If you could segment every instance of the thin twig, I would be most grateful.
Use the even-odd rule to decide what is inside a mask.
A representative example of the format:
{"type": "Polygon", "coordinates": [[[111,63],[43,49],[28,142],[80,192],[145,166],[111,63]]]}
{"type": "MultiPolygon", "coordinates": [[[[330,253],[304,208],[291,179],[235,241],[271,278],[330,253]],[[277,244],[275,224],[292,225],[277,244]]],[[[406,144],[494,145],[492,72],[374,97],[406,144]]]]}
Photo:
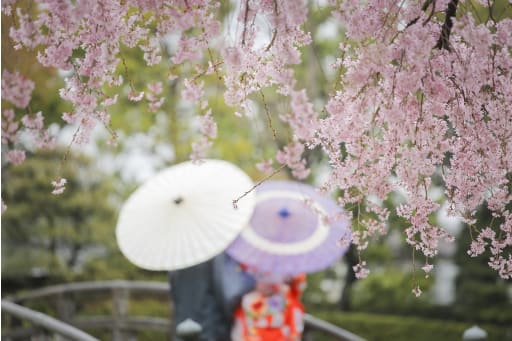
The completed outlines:
{"type": "Polygon", "coordinates": [[[432,4],[432,8],[431,12],[428,17],[428,18],[424,20],[422,24],[423,24],[424,27],[432,18],[435,13],[436,7],[436,1],[434,0],[432,4]]]}
{"type": "Polygon", "coordinates": [[[265,52],[268,52],[274,43],[277,36],[277,28],[273,30],[273,33],[271,41],[269,43],[265,49],[265,52]]]}
{"type": "Polygon", "coordinates": [[[392,87],[392,99],[394,99],[395,95],[396,81],[396,77],[397,73],[401,72],[402,64],[403,66],[403,61],[405,53],[405,49],[402,49],[399,63],[398,68],[398,70],[394,72],[393,76],[392,87]]]}
{"type": "Polygon", "coordinates": [[[278,173],[287,166],[286,165],[285,163],[268,175],[261,180],[256,183],[252,188],[245,192],[240,196],[232,201],[233,205],[234,208],[237,209],[239,200],[246,196],[253,191],[260,185],[265,181],[266,181],[278,173]]]}
{"type": "MultiPolygon", "coordinates": [[[[433,9],[431,14],[427,20],[431,18],[433,13],[435,9],[435,0],[426,0],[424,4],[422,6],[422,11],[426,11],[428,8],[432,3],[433,1],[433,9]]],[[[408,23],[407,22],[406,28],[407,28],[413,25],[418,21],[420,17],[418,16],[417,16],[408,23]]]]}
{"type": "Polygon", "coordinates": [[[416,268],[415,255],[415,251],[416,251],[414,247],[412,247],[412,277],[413,287],[418,287],[419,285],[418,281],[416,277],[416,268]]]}
{"type": "MultiPolygon", "coordinates": [[[[206,69],[206,70],[199,73],[193,78],[192,77],[192,81],[195,81],[201,77],[206,75],[208,71],[208,69],[206,69]]],[[[212,65],[215,71],[218,72],[216,69],[217,67],[222,65],[224,62],[222,61],[220,61],[212,65]]]]}
{"type": "Polygon", "coordinates": [[[493,15],[493,8],[494,2],[491,4],[489,0],[487,0],[489,11],[489,18],[495,23],[497,22],[493,15]]]}
{"type": "Polygon", "coordinates": [[[128,79],[129,85],[131,90],[135,95],[135,90],[134,88],[132,79],[129,77],[129,73],[125,58],[121,51],[119,52],[124,69],[126,78],[128,79]]]}
{"type": "Polygon", "coordinates": [[[66,163],[71,152],[72,147],[75,142],[79,132],[80,131],[82,126],[79,124],[77,128],[73,134],[72,138],[67,147],[57,167],[57,174],[54,181],[58,181],[58,177],[62,178],[64,165],[66,163]]]}
{"type": "Polygon", "coordinates": [[[268,123],[268,127],[272,130],[273,135],[273,139],[276,140],[277,138],[277,133],[275,128],[273,127],[271,118],[268,106],[265,100],[265,97],[263,92],[260,88],[260,93],[262,97],[263,102],[266,115],[268,123]]]}
{"type": "MultiPolygon", "coordinates": [[[[272,37],[270,42],[267,47],[266,46],[265,52],[269,51],[272,46],[274,43],[277,36],[277,24],[276,25],[276,27],[274,28],[272,37]]],[[[278,11],[278,9],[277,0],[274,0],[274,12],[277,18],[279,14],[278,11]]],[[[277,20],[276,20],[276,23],[279,21],[277,20]]]]}

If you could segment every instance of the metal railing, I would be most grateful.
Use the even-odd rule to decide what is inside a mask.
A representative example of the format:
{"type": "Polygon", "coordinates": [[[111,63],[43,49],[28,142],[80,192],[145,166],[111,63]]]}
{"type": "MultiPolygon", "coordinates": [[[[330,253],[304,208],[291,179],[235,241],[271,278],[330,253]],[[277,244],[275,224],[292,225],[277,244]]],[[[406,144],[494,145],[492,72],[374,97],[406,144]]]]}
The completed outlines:
{"type": "Polygon", "coordinates": [[[333,337],[329,340],[352,341],[364,341],[366,340],[348,331],[328,322],[324,320],[319,319],[311,315],[307,314],[305,316],[305,331],[303,335],[303,341],[313,341],[314,339],[312,335],[313,332],[320,332],[326,336],[333,337]]]}
{"type": "MultiPolygon", "coordinates": [[[[171,328],[172,314],[168,283],[161,282],[113,280],[115,281],[84,282],[55,285],[5,298],[2,302],[2,314],[11,316],[7,319],[3,319],[2,334],[2,339],[9,340],[28,339],[16,335],[25,335],[31,331],[43,329],[73,340],[86,341],[98,339],[82,331],[110,333],[109,339],[114,341],[137,340],[138,332],[151,330],[162,334],[161,340],[172,340],[171,328]],[[133,316],[129,314],[129,307],[138,298],[152,297],[167,307],[165,317],[133,316]],[[105,293],[110,301],[110,315],[87,315],[79,310],[84,303],[92,303],[95,294],[99,294],[103,298],[101,303],[105,303],[105,293]],[[54,317],[23,307],[38,303],[51,310],[54,317]],[[30,322],[38,328],[29,328],[19,320],[30,322]],[[72,334],[77,331],[84,335],[72,334]],[[86,294],[91,296],[86,300],[86,294]]],[[[345,341],[363,341],[365,340],[345,330],[327,322],[306,314],[303,340],[313,341],[317,335],[323,334],[328,340],[345,341]]]]}
{"type": "Polygon", "coordinates": [[[98,341],[98,339],[73,326],[58,320],[48,315],[27,308],[6,300],[1,300],[2,310],[12,316],[32,323],[36,327],[23,328],[19,328],[15,331],[11,333],[7,333],[3,335],[2,339],[6,341],[17,338],[22,338],[35,337],[38,339],[44,339],[48,338],[48,332],[71,340],[84,341],[98,341]]]}

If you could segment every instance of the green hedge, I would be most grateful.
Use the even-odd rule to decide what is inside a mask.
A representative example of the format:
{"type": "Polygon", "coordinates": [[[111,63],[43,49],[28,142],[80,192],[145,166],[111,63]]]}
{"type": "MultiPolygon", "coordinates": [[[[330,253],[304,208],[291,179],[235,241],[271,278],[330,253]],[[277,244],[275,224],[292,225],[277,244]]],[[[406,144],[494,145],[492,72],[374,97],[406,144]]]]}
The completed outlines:
{"type": "MultiPolygon", "coordinates": [[[[319,318],[326,320],[370,341],[448,341],[455,341],[462,340],[463,331],[472,326],[472,323],[456,322],[451,321],[399,316],[382,315],[362,313],[353,313],[326,311],[315,311],[314,315],[319,318]]],[[[481,325],[479,326],[488,332],[488,341],[503,341],[512,340],[512,326],[508,327],[489,325],[481,325]]]]}

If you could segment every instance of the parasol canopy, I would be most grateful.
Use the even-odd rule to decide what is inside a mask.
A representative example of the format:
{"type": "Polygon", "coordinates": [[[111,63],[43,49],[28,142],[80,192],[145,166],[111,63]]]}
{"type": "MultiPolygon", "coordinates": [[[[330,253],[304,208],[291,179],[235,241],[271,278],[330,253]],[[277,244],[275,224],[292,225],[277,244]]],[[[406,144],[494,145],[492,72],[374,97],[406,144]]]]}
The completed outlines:
{"type": "Polygon", "coordinates": [[[254,186],[252,180],[238,167],[228,161],[208,159],[198,164],[191,161],[181,163],[163,170],[141,185],[127,200],[121,208],[116,229],[117,242],[122,253],[136,266],[149,270],[176,270],[201,263],[219,254],[233,241],[250,219],[254,205],[254,193],[249,193],[234,207],[232,201],[254,186]]]}
{"type": "Polygon", "coordinates": [[[331,198],[318,192],[314,187],[294,181],[266,181],[256,189],[256,205],[252,216],[248,225],[228,248],[227,253],[235,259],[262,272],[280,275],[294,275],[300,273],[310,273],[318,271],[330,265],[346,252],[348,245],[342,247],[337,243],[340,238],[349,239],[350,235],[350,224],[342,208],[331,198]]]}

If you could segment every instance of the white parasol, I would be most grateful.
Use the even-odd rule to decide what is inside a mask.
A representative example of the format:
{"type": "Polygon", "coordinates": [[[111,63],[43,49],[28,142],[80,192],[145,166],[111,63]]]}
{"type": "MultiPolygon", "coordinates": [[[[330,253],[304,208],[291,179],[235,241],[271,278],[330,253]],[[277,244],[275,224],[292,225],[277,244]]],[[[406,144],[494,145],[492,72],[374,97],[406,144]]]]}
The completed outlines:
{"type": "Polygon", "coordinates": [[[198,264],[211,258],[222,252],[237,236],[248,222],[255,204],[254,193],[247,194],[234,209],[233,200],[254,186],[251,179],[238,167],[226,161],[208,159],[198,164],[190,161],[175,165],[160,172],[143,184],[130,196],[121,209],[116,230],[116,238],[121,251],[130,261],[139,267],[149,270],[175,270],[198,264]]]}

